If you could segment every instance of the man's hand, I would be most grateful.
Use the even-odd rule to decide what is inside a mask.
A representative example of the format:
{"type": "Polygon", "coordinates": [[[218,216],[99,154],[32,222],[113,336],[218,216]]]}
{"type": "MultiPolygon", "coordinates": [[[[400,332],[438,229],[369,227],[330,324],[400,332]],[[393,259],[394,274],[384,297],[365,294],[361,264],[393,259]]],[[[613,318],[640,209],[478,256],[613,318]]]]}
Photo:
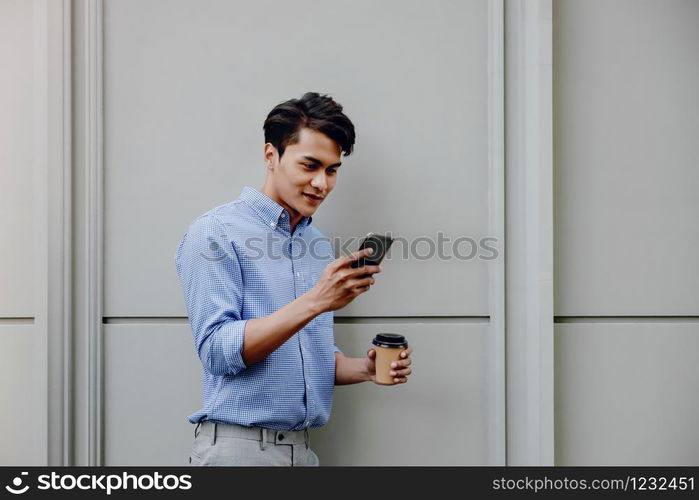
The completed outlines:
{"type": "MultiPolygon", "coordinates": [[[[390,375],[394,377],[394,382],[399,383],[407,383],[407,378],[413,371],[408,367],[412,364],[411,356],[413,349],[410,345],[400,353],[400,360],[392,362],[390,375]]],[[[375,374],[375,366],[376,352],[374,349],[370,349],[367,353],[367,357],[365,360],[367,373],[368,373],[372,382],[376,382],[375,374]]]]}
{"type": "Polygon", "coordinates": [[[308,292],[318,306],[321,312],[331,311],[342,308],[366,291],[374,282],[374,278],[370,276],[362,278],[359,276],[367,274],[371,275],[381,272],[380,266],[372,265],[355,268],[350,267],[351,263],[364,256],[370,255],[373,251],[370,247],[356,252],[350,256],[340,258],[327,265],[317,284],[308,292]]]}

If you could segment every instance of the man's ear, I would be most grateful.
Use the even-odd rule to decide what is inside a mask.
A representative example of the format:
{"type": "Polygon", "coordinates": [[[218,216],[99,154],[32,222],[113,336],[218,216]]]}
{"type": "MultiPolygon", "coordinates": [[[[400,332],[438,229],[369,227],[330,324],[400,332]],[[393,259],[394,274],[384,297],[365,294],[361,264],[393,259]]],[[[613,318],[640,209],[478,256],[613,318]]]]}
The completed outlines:
{"type": "Polygon", "coordinates": [[[270,143],[266,143],[264,147],[264,153],[265,165],[267,169],[272,170],[274,169],[274,165],[279,161],[277,149],[270,143]]]}

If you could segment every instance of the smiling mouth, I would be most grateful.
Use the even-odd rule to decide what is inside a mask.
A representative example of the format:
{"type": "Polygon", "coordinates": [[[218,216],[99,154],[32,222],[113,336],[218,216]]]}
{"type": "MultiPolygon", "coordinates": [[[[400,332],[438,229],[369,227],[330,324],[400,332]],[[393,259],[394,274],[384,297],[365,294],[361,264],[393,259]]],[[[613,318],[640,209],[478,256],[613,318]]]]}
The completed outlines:
{"type": "Polygon", "coordinates": [[[302,193],[306,196],[314,200],[320,201],[324,198],[319,196],[309,194],[307,193],[302,193]]]}

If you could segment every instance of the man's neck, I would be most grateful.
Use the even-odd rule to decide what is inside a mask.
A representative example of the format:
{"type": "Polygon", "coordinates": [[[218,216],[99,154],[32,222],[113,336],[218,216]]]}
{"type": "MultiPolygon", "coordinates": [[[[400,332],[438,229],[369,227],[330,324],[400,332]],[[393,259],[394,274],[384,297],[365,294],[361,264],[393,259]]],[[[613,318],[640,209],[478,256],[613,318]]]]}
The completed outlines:
{"type": "Polygon", "coordinates": [[[292,209],[288,205],[284,203],[274,190],[268,187],[266,182],[260,190],[260,192],[264,194],[271,199],[284,208],[289,215],[290,219],[290,231],[293,236],[296,227],[302,219],[303,215],[299,213],[292,209]]]}

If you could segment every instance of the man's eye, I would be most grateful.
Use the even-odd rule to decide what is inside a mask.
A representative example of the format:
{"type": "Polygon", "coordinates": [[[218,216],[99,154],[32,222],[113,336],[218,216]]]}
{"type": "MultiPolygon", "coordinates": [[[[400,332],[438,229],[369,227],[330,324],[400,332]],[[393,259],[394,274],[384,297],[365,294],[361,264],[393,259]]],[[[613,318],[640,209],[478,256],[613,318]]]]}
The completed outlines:
{"type": "Polygon", "coordinates": [[[337,170],[335,169],[329,169],[328,172],[333,175],[335,175],[337,172],[337,170]]]}

